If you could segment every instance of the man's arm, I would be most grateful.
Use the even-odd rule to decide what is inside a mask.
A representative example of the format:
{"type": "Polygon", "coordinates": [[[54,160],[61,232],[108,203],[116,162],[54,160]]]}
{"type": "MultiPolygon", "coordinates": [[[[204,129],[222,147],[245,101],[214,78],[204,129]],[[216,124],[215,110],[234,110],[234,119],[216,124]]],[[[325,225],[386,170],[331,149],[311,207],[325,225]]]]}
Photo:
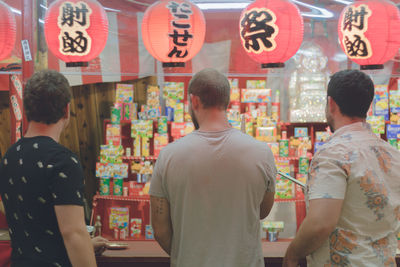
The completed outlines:
{"type": "Polygon", "coordinates": [[[273,206],[274,202],[274,198],[275,192],[265,192],[263,200],[260,206],[260,218],[261,220],[267,217],[271,210],[273,206]]]}
{"type": "Polygon", "coordinates": [[[76,205],[55,205],[55,211],[60,231],[63,238],[64,242],[69,258],[71,262],[73,267],[93,267],[97,266],[95,259],[93,246],[90,239],[89,235],[87,231],[84,219],[84,212],[83,207],[76,205]]]}
{"type": "Polygon", "coordinates": [[[285,267],[297,267],[299,260],[310,254],[321,246],[328,238],[335,228],[339,219],[341,212],[343,201],[342,199],[315,199],[310,201],[309,209],[306,217],[301,225],[295,238],[289,246],[286,252],[283,265],[285,267]]]}
{"type": "Polygon", "coordinates": [[[169,256],[171,252],[172,234],[173,234],[172,228],[172,224],[170,214],[170,208],[168,200],[165,198],[161,198],[153,196],[150,196],[151,214],[151,221],[154,233],[155,238],[160,245],[169,256]]]}

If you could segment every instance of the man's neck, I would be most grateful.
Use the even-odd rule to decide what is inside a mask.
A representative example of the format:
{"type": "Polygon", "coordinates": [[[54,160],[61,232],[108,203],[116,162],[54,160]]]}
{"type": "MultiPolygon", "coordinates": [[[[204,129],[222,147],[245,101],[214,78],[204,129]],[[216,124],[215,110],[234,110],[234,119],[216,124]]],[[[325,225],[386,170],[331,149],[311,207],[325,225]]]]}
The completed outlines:
{"type": "Polygon", "coordinates": [[[231,127],[228,121],[226,112],[221,110],[211,109],[213,110],[208,110],[204,112],[203,117],[201,118],[199,131],[208,132],[214,132],[223,131],[228,129],[231,128],[231,127]]]}
{"type": "Polygon", "coordinates": [[[335,131],[336,131],[341,128],[348,125],[359,122],[366,122],[366,119],[362,118],[354,117],[344,117],[344,116],[336,121],[335,122],[335,131]]]}
{"type": "Polygon", "coordinates": [[[53,139],[57,142],[59,142],[62,130],[63,130],[63,126],[61,121],[57,122],[58,123],[48,125],[43,123],[33,122],[29,122],[28,129],[24,137],[30,137],[45,136],[49,137],[53,139]]]}

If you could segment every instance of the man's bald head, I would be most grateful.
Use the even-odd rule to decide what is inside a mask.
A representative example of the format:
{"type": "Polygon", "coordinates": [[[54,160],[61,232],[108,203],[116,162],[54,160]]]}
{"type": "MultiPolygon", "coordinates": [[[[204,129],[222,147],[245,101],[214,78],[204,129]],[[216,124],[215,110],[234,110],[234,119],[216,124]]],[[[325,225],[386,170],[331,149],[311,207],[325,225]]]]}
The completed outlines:
{"type": "Polygon", "coordinates": [[[190,81],[188,90],[190,95],[191,94],[199,97],[202,104],[204,108],[216,108],[220,109],[225,110],[227,109],[230,101],[230,85],[228,79],[220,72],[214,69],[208,68],[195,74],[191,81],[190,81]]]}

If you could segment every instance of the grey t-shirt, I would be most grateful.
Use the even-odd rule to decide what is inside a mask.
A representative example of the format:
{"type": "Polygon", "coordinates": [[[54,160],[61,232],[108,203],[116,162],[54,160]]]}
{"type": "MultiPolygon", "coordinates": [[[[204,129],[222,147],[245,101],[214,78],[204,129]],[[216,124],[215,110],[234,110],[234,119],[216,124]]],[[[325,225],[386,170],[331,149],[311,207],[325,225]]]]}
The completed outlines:
{"type": "Polygon", "coordinates": [[[169,201],[173,231],[171,262],[171,267],[204,267],[208,266],[229,267],[259,267],[264,266],[260,236],[260,205],[266,192],[275,192],[276,169],[273,154],[267,145],[235,129],[229,129],[221,132],[206,132],[196,131],[167,146],[161,153],[156,163],[150,189],[150,195],[165,198],[169,201]]]}

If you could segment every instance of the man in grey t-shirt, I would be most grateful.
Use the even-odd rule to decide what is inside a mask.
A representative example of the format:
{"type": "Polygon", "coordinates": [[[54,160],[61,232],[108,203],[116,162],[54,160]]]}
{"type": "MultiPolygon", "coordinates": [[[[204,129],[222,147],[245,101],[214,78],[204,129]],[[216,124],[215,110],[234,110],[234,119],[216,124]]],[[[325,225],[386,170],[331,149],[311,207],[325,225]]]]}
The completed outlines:
{"type": "Polygon", "coordinates": [[[192,118],[197,130],[167,146],[161,153],[156,164],[150,188],[152,223],[156,240],[171,257],[171,267],[204,267],[208,266],[229,267],[264,267],[260,236],[260,220],[268,215],[272,207],[274,199],[276,169],[273,155],[268,146],[233,128],[228,123],[226,111],[230,100],[230,86],[225,76],[213,69],[205,69],[194,76],[189,85],[192,118]]]}

